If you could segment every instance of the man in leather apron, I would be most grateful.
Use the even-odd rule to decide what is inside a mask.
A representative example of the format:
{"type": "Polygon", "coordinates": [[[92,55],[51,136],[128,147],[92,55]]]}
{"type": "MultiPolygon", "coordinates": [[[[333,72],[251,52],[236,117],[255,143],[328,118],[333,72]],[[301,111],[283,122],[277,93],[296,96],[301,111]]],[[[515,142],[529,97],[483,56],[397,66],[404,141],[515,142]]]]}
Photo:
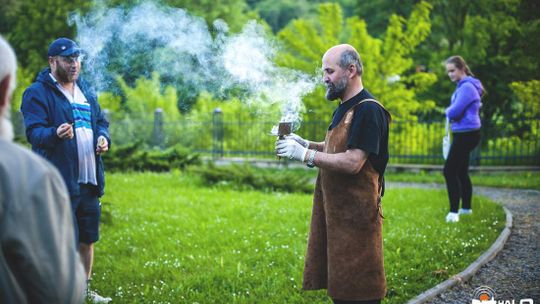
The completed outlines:
{"type": "Polygon", "coordinates": [[[308,167],[318,166],[319,170],[314,196],[310,231],[305,262],[303,290],[327,289],[329,295],[335,303],[380,303],[386,293],[386,282],[383,262],[381,197],[384,190],[384,173],[388,160],[388,127],[391,116],[384,108],[363,86],[361,78],[362,74],[362,65],[359,54],[352,46],[343,44],[332,47],[324,55],[322,59],[323,80],[327,88],[326,97],[329,101],[340,99],[340,103],[333,114],[333,120],[323,142],[307,141],[294,133],[276,142],[276,151],[277,155],[306,163],[308,167]]]}

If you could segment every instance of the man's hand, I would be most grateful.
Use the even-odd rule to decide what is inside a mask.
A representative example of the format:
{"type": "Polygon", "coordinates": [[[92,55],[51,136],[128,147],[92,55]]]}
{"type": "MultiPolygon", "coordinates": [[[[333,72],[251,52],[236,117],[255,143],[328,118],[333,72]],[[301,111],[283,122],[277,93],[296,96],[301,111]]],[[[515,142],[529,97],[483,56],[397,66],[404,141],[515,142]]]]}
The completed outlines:
{"type": "Polygon", "coordinates": [[[297,142],[293,139],[284,139],[276,141],[275,147],[277,156],[285,157],[303,162],[305,158],[308,149],[302,146],[297,142]]]}
{"type": "Polygon", "coordinates": [[[98,155],[108,151],[109,147],[108,146],[108,142],[106,138],[104,136],[100,135],[97,140],[97,145],[96,152],[98,155]]]}
{"type": "Polygon", "coordinates": [[[308,148],[309,146],[309,141],[304,139],[298,135],[294,133],[292,133],[286,136],[287,139],[292,139],[296,141],[298,143],[305,148],[308,148]]]}
{"type": "Polygon", "coordinates": [[[74,133],[72,124],[68,123],[63,123],[63,124],[59,126],[56,130],[56,132],[57,136],[61,139],[71,139],[74,137],[74,133]]]}

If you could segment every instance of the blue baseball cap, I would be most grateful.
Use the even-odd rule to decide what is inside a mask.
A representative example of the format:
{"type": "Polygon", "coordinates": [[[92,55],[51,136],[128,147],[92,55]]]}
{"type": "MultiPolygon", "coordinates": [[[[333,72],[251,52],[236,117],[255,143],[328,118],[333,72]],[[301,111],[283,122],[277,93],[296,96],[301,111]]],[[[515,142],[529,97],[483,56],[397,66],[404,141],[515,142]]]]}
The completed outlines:
{"type": "Polygon", "coordinates": [[[52,57],[53,56],[70,56],[74,54],[78,55],[81,51],[81,50],[75,42],[67,38],[60,38],[51,43],[48,49],[48,56],[52,57]]]}

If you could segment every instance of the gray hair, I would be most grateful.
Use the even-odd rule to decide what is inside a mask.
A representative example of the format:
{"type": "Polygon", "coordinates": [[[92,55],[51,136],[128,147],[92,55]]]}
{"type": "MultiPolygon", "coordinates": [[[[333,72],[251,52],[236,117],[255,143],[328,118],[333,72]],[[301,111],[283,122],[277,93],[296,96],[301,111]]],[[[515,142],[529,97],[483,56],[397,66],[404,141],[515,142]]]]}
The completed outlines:
{"type": "Polygon", "coordinates": [[[4,80],[8,75],[12,76],[10,83],[10,87],[8,90],[8,94],[12,93],[15,88],[16,84],[16,72],[17,66],[15,53],[7,41],[0,35],[0,81],[4,80]]]}
{"type": "Polygon", "coordinates": [[[345,69],[352,64],[354,64],[356,68],[358,76],[362,76],[363,72],[363,67],[359,54],[354,50],[346,50],[341,53],[340,59],[338,65],[343,69],[345,69]]]}

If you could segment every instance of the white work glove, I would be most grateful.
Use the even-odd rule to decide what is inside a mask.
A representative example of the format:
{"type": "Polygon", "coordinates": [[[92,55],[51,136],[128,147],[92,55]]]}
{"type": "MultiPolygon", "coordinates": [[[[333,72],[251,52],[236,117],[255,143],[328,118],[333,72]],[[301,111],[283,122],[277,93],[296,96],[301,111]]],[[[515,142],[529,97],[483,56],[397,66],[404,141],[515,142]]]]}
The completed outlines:
{"type": "Polygon", "coordinates": [[[299,143],[292,139],[284,139],[276,141],[275,147],[277,156],[286,157],[293,160],[297,160],[303,162],[307,153],[308,149],[300,145],[299,143]]]}
{"type": "Polygon", "coordinates": [[[294,133],[292,133],[288,135],[287,134],[286,138],[295,140],[298,143],[305,148],[308,148],[309,144],[309,141],[304,139],[298,135],[294,133]]]}

